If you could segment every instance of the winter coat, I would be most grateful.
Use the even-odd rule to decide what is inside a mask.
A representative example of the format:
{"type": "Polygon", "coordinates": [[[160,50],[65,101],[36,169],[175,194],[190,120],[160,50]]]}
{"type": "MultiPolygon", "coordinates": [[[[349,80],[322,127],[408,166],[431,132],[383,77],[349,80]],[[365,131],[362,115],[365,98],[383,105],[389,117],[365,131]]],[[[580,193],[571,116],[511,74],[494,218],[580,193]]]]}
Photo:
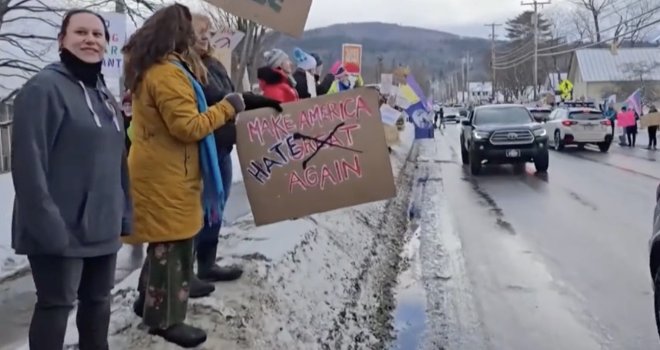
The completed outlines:
{"type": "Polygon", "coordinates": [[[617,117],[617,113],[616,110],[612,109],[607,109],[603,114],[605,118],[606,118],[613,122],[615,121],[617,117]]]}
{"type": "Polygon", "coordinates": [[[226,118],[234,116],[237,110],[226,100],[210,106],[205,114],[198,112],[194,90],[186,74],[170,60],[178,60],[185,64],[179,55],[170,55],[168,59],[154,65],[146,71],[138,90],[133,92],[132,104],[133,110],[132,124],[133,132],[132,147],[128,159],[131,183],[131,191],[134,201],[134,224],[133,235],[124,238],[124,243],[165,242],[189,239],[195,236],[203,226],[202,187],[199,154],[199,141],[212,132],[225,124],[226,118]]]}
{"type": "MultiPolygon", "coordinates": [[[[211,56],[205,56],[203,61],[208,71],[208,83],[203,88],[205,97],[209,106],[221,101],[226,95],[235,91],[235,88],[231,80],[227,71],[221,62],[217,59],[211,56]]],[[[231,152],[236,141],[236,126],[233,120],[214,131],[216,145],[219,153],[227,153],[231,152]]]]}
{"type": "Polygon", "coordinates": [[[257,77],[259,81],[259,86],[263,93],[263,96],[273,99],[282,103],[298,101],[299,97],[297,92],[286,73],[279,69],[275,69],[268,67],[263,67],[258,69],[257,73],[257,77]]]}
{"type": "Polygon", "coordinates": [[[14,113],[12,147],[12,175],[15,193],[12,229],[12,245],[17,254],[62,256],[76,258],[94,257],[115,254],[120,248],[120,233],[131,233],[129,185],[124,148],[124,130],[119,105],[99,78],[95,87],[83,86],[63,64],[58,62],[48,66],[31,78],[20,91],[14,102],[14,113]]]}
{"type": "Polygon", "coordinates": [[[331,86],[327,93],[329,94],[333,94],[349,90],[351,89],[350,83],[347,85],[342,82],[339,80],[335,80],[331,86]]]}
{"type": "MultiPolygon", "coordinates": [[[[296,83],[296,88],[298,95],[300,99],[308,98],[312,97],[311,96],[308,91],[306,71],[299,69],[294,72],[293,76],[296,83]]],[[[330,88],[335,79],[332,74],[327,74],[323,81],[319,82],[319,76],[315,75],[316,88],[316,92],[317,96],[321,96],[326,94],[330,88]]]]}
{"type": "Polygon", "coordinates": [[[295,88],[300,99],[304,99],[312,97],[309,91],[307,76],[307,72],[301,69],[297,69],[293,74],[293,77],[296,83],[295,88]]]}
{"type": "Polygon", "coordinates": [[[617,114],[617,125],[620,127],[625,127],[636,126],[636,117],[634,112],[632,111],[622,111],[617,114]]]}
{"type": "Polygon", "coordinates": [[[330,88],[335,80],[335,76],[332,74],[328,73],[323,79],[323,80],[319,82],[320,78],[317,74],[315,77],[318,85],[317,86],[317,96],[319,96],[327,94],[330,88]]]}

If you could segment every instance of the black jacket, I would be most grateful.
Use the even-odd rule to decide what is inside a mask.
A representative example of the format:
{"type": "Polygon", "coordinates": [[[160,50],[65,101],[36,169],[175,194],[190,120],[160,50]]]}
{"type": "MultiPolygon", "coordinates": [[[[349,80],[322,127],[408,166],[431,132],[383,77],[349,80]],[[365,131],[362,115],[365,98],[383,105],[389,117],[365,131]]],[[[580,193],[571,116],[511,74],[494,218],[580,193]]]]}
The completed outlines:
{"type": "MultiPolygon", "coordinates": [[[[208,105],[211,106],[221,101],[226,95],[235,91],[235,88],[231,80],[227,71],[220,61],[210,56],[206,56],[203,61],[208,71],[208,83],[203,88],[208,105]]],[[[236,141],[236,127],[234,121],[231,121],[214,131],[215,140],[218,151],[231,152],[236,141]]]]}
{"type": "MultiPolygon", "coordinates": [[[[305,71],[298,69],[293,73],[293,77],[296,82],[296,89],[298,93],[300,99],[309,98],[312,96],[308,93],[307,79],[305,71]]],[[[315,74],[316,90],[317,96],[325,95],[330,88],[334,80],[334,77],[331,73],[325,76],[323,81],[319,83],[319,76],[315,74]]]]}

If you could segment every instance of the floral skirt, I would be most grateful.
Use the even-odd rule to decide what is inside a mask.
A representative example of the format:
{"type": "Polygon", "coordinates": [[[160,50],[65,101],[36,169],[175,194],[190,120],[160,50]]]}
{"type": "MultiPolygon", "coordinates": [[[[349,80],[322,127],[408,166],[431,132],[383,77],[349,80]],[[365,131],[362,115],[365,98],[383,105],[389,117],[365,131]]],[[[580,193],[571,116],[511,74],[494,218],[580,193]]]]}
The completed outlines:
{"type": "Polygon", "coordinates": [[[185,320],[187,309],[190,281],[193,271],[194,252],[193,254],[194,239],[179,241],[155,243],[150,243],[147,249],[147,255],[141,272],[138,290],[145,298],[143,321],[149,328],[166,329],[173,325],[181,323],[185,320]]]}

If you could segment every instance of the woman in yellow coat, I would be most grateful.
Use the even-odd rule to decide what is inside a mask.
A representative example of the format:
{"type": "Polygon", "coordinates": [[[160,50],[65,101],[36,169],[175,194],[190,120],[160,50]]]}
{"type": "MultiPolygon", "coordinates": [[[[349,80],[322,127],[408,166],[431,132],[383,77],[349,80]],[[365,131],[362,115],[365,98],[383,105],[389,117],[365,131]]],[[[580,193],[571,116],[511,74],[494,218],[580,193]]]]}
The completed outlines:
{"type": "Polygon", "coordinates": [[[255,96],[231,94],[201,113],[194,85],[206,83],[206,69],[192,49],[196,40],[189,8],[176,4],[157,11],[130,39],[124,48],[126,81],[132,92],[132,146],[128,161],[134,207],[134,232],[123,241],[132,244],[149,243],[138,289],[140,293],[134,309],[150,329],[150,333],[158,335],[182,347],[194,347],[206,341],[206,333],[202,330],[185,324],[190,279],[192,274],[194,237],[202,227],[204,215],[202,204],[202,172],[200,165],[200,141],[232,119],[245,108],[246,102],[255,104],[255,96]]]}

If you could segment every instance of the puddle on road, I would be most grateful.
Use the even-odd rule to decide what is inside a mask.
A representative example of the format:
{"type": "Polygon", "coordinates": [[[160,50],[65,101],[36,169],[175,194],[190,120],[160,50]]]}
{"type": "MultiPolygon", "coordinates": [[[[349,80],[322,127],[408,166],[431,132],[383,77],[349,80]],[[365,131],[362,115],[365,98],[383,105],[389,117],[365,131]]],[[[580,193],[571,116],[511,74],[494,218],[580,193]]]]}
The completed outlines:
{"type": "Polygon", "coordinates": [[[390,348],[392,350],[414,350],[420,348],[422,344],[423,336],[426,326],[426,294],[421,277],[421,263],[419,254],[420,242],[420,229],[418,226],[412,235],[411,239],[406,245],[402,253],[402,258],[403,270],[398,277],[397,282],[397,286],[394,290],[395,302],[395,308],[393,312],[394,339],[390,348]]]}

